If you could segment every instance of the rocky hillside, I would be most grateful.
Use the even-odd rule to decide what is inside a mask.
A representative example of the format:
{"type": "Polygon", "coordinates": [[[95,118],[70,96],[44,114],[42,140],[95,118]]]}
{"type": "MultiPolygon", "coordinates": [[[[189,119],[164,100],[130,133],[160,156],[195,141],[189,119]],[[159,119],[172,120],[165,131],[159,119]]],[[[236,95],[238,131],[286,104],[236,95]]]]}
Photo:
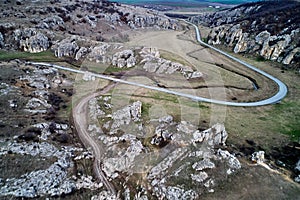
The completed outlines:
{"type": "Polygon", "coordinates": [[[118,42],[126,40],[128,36],[123,32],[131,29],[152,27],[159,29],[179,29],[177,21],[169,18],[154,11],[113,3],[103,0],[91,1],[93,0],[72,1],[60,0],[40,1],[22,0],[14,1],[7,0],[1,1],[0,24],[0,48],[9,50],[13,49],[17,49],[33,53],[44,51],[50,48],[58,42],[69,36],[75,36],[87,37],[91,40],[104,41],[111,41],[118,42]]]}
{"type": "Polygon", "coordinates": [[[222,44],[231,49],[236,53],[251,53],[258,56],[259,59],[265,59],[279,62],[292,67],[292,66],[299,67],[300,59],[300,3],[295,1],[266,1],[262,2],[252,3],[245,4],[229,9],[214,13],[205,13],[201,15],[190,18],[192,22],[208,26],[213,28],[206,39],[209,44],[218,45],[222,44]]]}

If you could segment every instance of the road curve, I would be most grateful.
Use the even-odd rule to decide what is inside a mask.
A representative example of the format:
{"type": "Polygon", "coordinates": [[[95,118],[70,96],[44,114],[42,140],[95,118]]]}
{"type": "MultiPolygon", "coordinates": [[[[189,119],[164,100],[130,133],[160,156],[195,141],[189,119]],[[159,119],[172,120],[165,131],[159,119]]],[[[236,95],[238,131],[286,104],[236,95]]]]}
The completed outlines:
{"type": "Polygon", "coordinates": [[[116,195],[116,192],[113,185],[108,181],[105,175],[101,169],[101,164],[102,152],[100,147],[89,134],[87,130],[88,123],[87,122],[87,114],[88,110],[87,105],[90,99],[105,93],[111,89],[114,85],[115,84],[110,84],[103,89],[99,92],[93,93],[81,99],[79,103],[76,104],[73,108],[72,113],[75,127],[77,131],[78,135],[80,139],[83,143],[86,148],[91,147],[94,154],[95,159],[93,167],[94,168],[94,172],[96,176],[105,186],[111,193],[111,194],[116,195]]]}
{"type": "Polygon", "coordinates": [[[196,38],[199,43],[203,46],[207,47],[231,59],[254,71],[270,79],[275,82],[278,86],[278,92],[273,96],[267,99],[261,101],[245,103],[231,102],[222,102],[224,101],[218,102],[221,104],[233,106],[260,106],[277,103],[278,102],[284,98],[287,94],[288,90],[286,85],[278,79],[267,73],[243,61],[235,57],[208,44],[207,44],[201,40],[200,32],[198,27],[194,24],[185,20],[181,20],[191,25],[195,28],[196,34],[196,38]]]}
{"type": "Polygon", "coordinates": [[[205,43],[201,41],[199,32],[198,28],[193,24],[186,22],[194,26],[197,34],[197,39],[201,44],[210,48],[236,61],[247,67],[276,82],[279,87],[278,92],[273,96],[267,99],[255,102],[233,102],[211,99],[197,96],[179,92],[174,91],[163,88],[156,87],[142,84],[128,81],[103,75],[81,70],[66,67],[53,64],[46,63],[40,62],[28,62],[27,64],[37,65],[51,67],[62,70],[70,71],[76,73],[83,74],[88,73],[93,76],[99,78],[109,80],[115,82],[136,86],[145,88],[162,92],[179,96],[185,97],[191,99],[195,101],[212,103],[216,104],[232,106],[245,107],[250,107],[267,105],[276,103],[285,97],[287,93],[287,89],[286,85],[276,78],[270,75],[263,71],[256,68],[251,65],[240,60],[220,50],[205,43]]]}

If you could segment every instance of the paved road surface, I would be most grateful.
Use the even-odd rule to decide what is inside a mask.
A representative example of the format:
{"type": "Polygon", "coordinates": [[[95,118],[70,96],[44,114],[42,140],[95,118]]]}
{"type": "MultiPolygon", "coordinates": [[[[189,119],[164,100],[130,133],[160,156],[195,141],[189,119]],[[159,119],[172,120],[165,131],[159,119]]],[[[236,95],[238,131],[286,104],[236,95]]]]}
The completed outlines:
{"type": "Polygon", "coordinates": [[[69,71],[82,74],[89,73],[89,74],[98,78],[109,80],[115,82],[131,85],[145,88],[158,91],[175,95],[184,97],[189,98],[195,101],[212,103],[224,105],[246,107],[260,106],[277,103],[278,102],[286,96],[287,92],[287,88],[284,83],[270,75],[242,61],[238,61],[245,64],[245,66],[250,68],[258,72],[276,82],[279,86],[279,91],[273,96],[267,99],[261,101],[253,102],[242,102],[244,103],[236,102],[232,102],[212,99],[206,98],[201,97],[184,93],[173,91],[168,89],[151,86],[133,82],[128,81],[100,74],[93,73],[81,70],[70,68],[52,64],[39,62],[30,62],[27,64],[39,65],[43,66],[52,67],[58,69],[69,71]]]}
{"type": "MultiPolygon", "coordinates": [[[[259,73],[264,76],[272,80],[277,83],[279,89],[277,93],[273,96],[267,99],[261,101],[245,103],[233,102],[224,101],[200,97],[192,95],[174,91],[163,88],[155,87],[133,82],[128,81],[107,76],[101,74],[97,74],[80,70],[47,63],[35,62],[31,62],[27,64],[30,64],[51,67],[58,69],[65,70],[81,74],[90,73],[90,75],[103,79],[109,80],[115,82],[132,85],[149,89],[167,93],[184,97],[189,98],[196,101],[203,102],[214,103],[223,105],[236,106],[261,106],[276,103],[285,97],[287,93],[287,89],[286,85],[276,78],[270,75],[263,71],[256,68],[251,65],[232,56],[220,50],[201,41],[200,33],[198,27],[191,23],[185,22],[192,25],[195,29],[198,42],[202,45],[212,49],[220,53],[254,71],[259,73]]],[[[100,95],[110,90],[113,86],[113,83],[99,92],[97,92],[83,98],[73,109],[73,113],[74,123],[79,136],[84,145],[92,148],[95,156],[94,169],[97,176],[103,183],[106,187],[112,194],[117,194],[112,184],[109,182],[101,169],[101,164],[102,152],[100,147],[91,137],[87,131],[87,123],[86,119],[87,111],[87,105],[88,101],[92,98],[100,95]]]]}
{"type": "Polygon", "coordinates": [[[198,27],[194,24],[183,20],[185,22],[191,25],[195,28],[197,41],[203,46],[207,47],[233,60],[258,73],[270,79],[275,82],[278,86],[278,92],[273,96],[267,99],[261,101],[248,103],[226,102],[222,101],[218,103],[232,106],[259,106],[277,103],[278,102],[284,98],[287,94],[288,90],[286,85],[278,79],[263,71],[239,59],[231,55],[212,46],[207,44],[201,40],[200,32],[198,27]]]}

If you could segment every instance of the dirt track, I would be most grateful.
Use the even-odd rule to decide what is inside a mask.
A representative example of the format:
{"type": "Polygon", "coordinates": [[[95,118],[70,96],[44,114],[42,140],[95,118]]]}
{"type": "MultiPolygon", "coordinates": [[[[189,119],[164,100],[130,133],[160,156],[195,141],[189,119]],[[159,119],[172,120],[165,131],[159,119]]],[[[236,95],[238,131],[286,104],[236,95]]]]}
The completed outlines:
{"type": "Polygon", "coordinates": [[[86,96],[77,103],[74,107],[72,113],[74,121],[74,124],[80,139],[83,143],[86,148],[91,148],[94,154],[95,159],[94,162],[94,172],[97,177],[105,186],[112,194],[116,195],[116,192],[113,185],[108,181],[105,175],[101,169],[101,162],[102,154],[103,152],[101,148],[88,133],[87,128],[88,125],[87,120],[88,107],[87,107],[89,100],[90,100],[95,97],[105,93],[115,86],[114,82],[113,84],[108,85],[98,92],[90,94],[91,95],[86,96]]]}

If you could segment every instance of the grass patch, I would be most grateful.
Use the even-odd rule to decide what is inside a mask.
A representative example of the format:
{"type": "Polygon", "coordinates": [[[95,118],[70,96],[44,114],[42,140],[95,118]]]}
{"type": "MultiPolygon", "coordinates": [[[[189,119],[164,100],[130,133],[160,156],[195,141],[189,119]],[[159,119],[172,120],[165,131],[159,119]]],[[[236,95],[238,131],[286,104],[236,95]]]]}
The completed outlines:
{"type": "Polygon", "coordinates": [[[267,60],[262,56],[258,55],[260,56],[257,56],[255,60],[259,62],[263,62],[267,60]]]}
{"type": "Polygon", "coordinates": [[[150,120],[149,117],[149,111],[152,105],[149,103],[143,102],[142,105],[142,116],[144,119],[145,120],[150,120]]]}
{"type": "Polygon", "coordinates": [[[274,107],[270,112],[270,116],[272,116],[272,122],[274,119],[275,124],[280,125],[276,127],[281,133],[286,134],[290,136],[292,140],[297,141],[299,141],[300,137],[300,128],[299,124],[300,120],[300,109],[299,111],[300,106],[300,102],[298,101],[284,101],[279,104],[274,105],[274,107]]]}
{"type": "Polygon", "coordinates": [[[176,55],[170,52],[163,50],[159,50],[160,52],[160,57],[170,61],[179,63],[185,65],[189,66],[193,66],[193,65],[183,58],[178,55],[176,55]]]}
{"type": "Polygon", "coordinates": [[[49,50],[37,53],[33,53],[17,51],[6,51],[0,50],[0,60],[3,61],[8,61],[16,59],[23,59],[33,61],[53,62],[57,62],[62,61],[62,60],[54,56],[54,53],[49,50]]]}

